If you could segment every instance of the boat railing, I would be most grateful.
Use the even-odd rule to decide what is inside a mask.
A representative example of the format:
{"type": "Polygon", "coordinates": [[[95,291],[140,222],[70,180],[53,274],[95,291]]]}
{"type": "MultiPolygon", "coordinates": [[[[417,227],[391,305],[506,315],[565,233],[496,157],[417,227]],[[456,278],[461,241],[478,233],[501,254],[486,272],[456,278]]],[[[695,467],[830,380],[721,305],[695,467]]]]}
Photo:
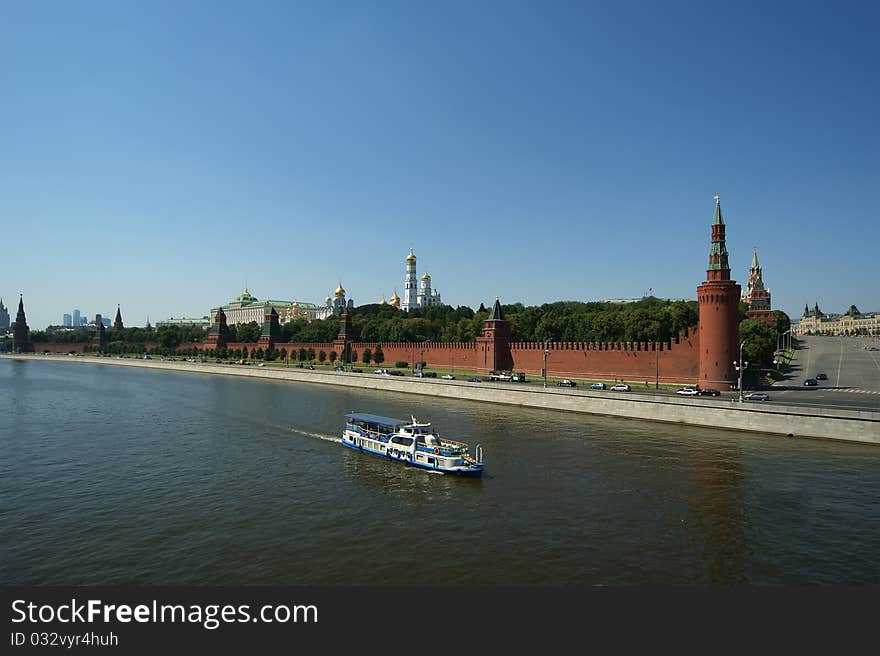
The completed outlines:
{"type": "Polygon", "coordinates": [[[462,447],[466,449],[468,448],[467,443],[461,442],[456,440],[445,438],[441,438],[441,443],[446,444],[453,445],[457,447],[462,447]]]}

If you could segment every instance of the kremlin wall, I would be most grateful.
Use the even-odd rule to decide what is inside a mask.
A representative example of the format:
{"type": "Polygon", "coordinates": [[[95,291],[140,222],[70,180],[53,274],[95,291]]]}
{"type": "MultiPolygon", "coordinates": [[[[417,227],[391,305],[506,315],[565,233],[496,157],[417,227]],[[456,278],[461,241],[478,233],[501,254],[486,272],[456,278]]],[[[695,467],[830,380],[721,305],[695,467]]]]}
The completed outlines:
{"type": "MultiPolygon", "coordinates": [[[[706,280],[696,288],[699,307],[699,326],[664,342],[513,342],[498,298],[484,325],[482,335],[472,343],[364,343],[352,341],[348,306],[340,304],[340,333],[332,343],[287,343],[280,341],[279,313],[270,305],[265,306],[262,335],[257,343],[236,343],[227,341],[227,320],[222,306],[214,312],[207,342],[180,344],[179,351],[197,348],[208,351],[218,349],[272,349],[292,355],[301,349],[330,352],[347,353],[346,363],[352,363],[352,354],[357,353],[359,363],[365,348],[374,351],[380,346],[384,356],[382,367],[402,360],[410,364],[424,360],[426,367],[485,372],[496,370],[522,371],[531,376],[539,376],[546,362],[548,376],[623,381],[635,384],[659,382],[689,384],[726,389],[735,383],[737,376],[733,362],[738,358],[740,285],[731,280],[720,201],[716,195],[706,280]]],[[[430,304],[438,295],[429,289],[416,289],[415,258],[410,251],[407,261],[407,284],[405,302],[430,304]]],[[[65,353],[71,350],[72,344],[40,344],[40,350],[65,353]]],[[[769,293],[762,295],[763,288],[760,284],[755,295],[750,283],[750,292],[769,306],[769,293]]],[[[27,350],[26,333],[18,332],[24,336],[14,348],[27,350]]],[[[24,325],[23,308],[19,308],[21,321],[24,325]]]]}

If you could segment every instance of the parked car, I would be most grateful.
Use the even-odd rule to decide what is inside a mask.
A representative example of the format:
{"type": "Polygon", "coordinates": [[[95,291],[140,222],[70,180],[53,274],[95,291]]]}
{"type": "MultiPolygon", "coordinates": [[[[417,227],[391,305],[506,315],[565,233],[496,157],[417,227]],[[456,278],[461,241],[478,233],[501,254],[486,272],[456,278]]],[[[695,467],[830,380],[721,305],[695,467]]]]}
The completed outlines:
{"type": "Polygon", "coordinates": [[[818,384],[817,380],[815,379],[810,378],[804,380],[804,386],[817,386],[818,384]]]}
{"type": "Polygon", "coordinates": [[[700,389],[698,393],[702,396],[720,396],[720,391],[716,389],[700,389]]]}
{"type": "Polygon", "coordinates": [[[592,390],[593,389],[600,390],[605,390],[606,388],[606,384],[604,383],[594,383],[590,386],[592,390]]]}
{"type": "Polygon", "coordinates": [[[454,380],[455,378],[451,374],[447,374],[440,377],[443,379],[446,380],[454,380]]]}
{"type": "Polygon", "coordinates": [[[622,391],[627,392],[632,390],[628,384],[618,384],[613,386],[609,389],[612,391],[622,391]]]}
{"type": "Polygon", "coordinates": [[[397,376],[402,376],[406,375],[402,371],[398,370],[391,370],[387,372],[388,375],[397,376]]]}
{"type": "Polygon", "coordinates": [[[745,395],[743,398],[748,401],[769,401],[770,399],[769,395],[765,393],[759,392],[756,392],[745,395]]]}
{"type": "Polygon", "coordinates": [[[699,395],[699,391],[693,388],[683,388],[676,391],[676,394],[684,396],[695,396],[699,395]]]}
{"type": "Polygon", "coordinates": [[[314,365],[310,364],[309,364],[304,368],[311,370],[315,370],[315,369],[314,365]]]}
{"type": "Polygon", "coordinates": [[[568,379],[562,379],[564,380],[558,382],[556,386],[566,387],[570,387],[572,388],[577,386],[575,382],[568,379]]]}
{"type": "Polygon", "coordinates": [[[336,366],[334,370],[336,372],[344,372],[345,370],[344,366],[336,366]]]}
{"type": "Polygon", "coordinates": [[[361,368],[353,368],[352,371],[354,373],[363,373],[363,369],[361,368]]]}
{"type": "Polygon", "coordinates": [[[423,377],[428,378],[437,378],[437,372],[431,371],[424,371],[422,372],[421,372],[423,377]]]}
{"type": "Polygon", "coordinates": [[[478,378],[472,377],[467,379],[467,382],[477,382],[475,383],[481,382],[478,378]]]}
{"type": "Polygon", "coordinates": [[[826,374],[824,373],[819,373],[816,375],[816,379],[819,380],[827,380],[828,378],[826,374]]]}

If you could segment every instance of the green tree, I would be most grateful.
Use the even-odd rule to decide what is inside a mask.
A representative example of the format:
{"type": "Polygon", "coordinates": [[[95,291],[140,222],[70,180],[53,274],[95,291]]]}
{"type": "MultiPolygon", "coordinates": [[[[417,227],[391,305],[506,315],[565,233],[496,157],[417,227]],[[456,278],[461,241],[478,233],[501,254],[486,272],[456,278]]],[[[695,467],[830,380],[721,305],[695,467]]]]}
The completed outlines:
{"type": "Polygon", "coordinates": [[[370,348],[364,348],[362,355],[362,361],[365,365],[369,365],[372,360],[372,352],[370,348]]]}
{"type": "Polygon", "coordinates": [[[750,363],[750,367],[769,367],[772,363],[773,357],[777,343],[777,336],[776,327],[767,322],[753,319],[747,319],[741,323],[739,328],[741,341],[745,342],[743,349],[743,359],[750,363]]]}
{"type": "Polygon", "coordinates": [[[336,359],[337,360],[338,356],[337,352],[335,350],[331,350],[329,354],[329,359],[331,364],[335,363],[336,359]]]}
{"type": "Polygon", "coordinates": [[[320,363],[324,363],[327,359],[327,355],[325,351],[321,350],[319,350],[318,355],[318,359],[320,363]]]}
{"type": "Polygon", "coordinates": [[[382,364],[385,358],[381,346],[377,344],[373,352],[372,356],[374,361],[378,364],[382,364]]]}
{"type": "Polygon", "coordinates": [[[776,319],[776,329],[779,334],[783,334],[790,330],[791,326],[791,322],[789,316],[784,312],[780,310],[774,310],[773,313],[776,319]]]}

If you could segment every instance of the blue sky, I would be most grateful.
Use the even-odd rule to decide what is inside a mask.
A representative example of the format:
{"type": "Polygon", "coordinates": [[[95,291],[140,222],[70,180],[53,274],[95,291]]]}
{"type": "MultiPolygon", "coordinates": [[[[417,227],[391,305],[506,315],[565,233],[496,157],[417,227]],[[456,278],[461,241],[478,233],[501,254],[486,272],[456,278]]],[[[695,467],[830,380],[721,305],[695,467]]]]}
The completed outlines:
{"type": "Polygon", "coordinates": [[[476,306],[495,299],[523,303],[639,297],[650,287],[659,297],[692,298],[706,271],[714,193],[721,194],[734,278],[744,284],[755,243],[774,305],[795,316],[817,300],[824,311],[880,310],[880,231],[874,209],[880,184],[877,3],[473,2],[148,2],[0,2],[0,215],[2,219],[0,295],[13,309],[23,291],[32,329],[59,322],[65,311],[112,314],[120,302],[127,326],[174,316],[200,316],[248,288],[257,297],[319,302],[341,281],[357,305],[402,292],[405,256],[411,244],[447,304],[476,306]]]}

